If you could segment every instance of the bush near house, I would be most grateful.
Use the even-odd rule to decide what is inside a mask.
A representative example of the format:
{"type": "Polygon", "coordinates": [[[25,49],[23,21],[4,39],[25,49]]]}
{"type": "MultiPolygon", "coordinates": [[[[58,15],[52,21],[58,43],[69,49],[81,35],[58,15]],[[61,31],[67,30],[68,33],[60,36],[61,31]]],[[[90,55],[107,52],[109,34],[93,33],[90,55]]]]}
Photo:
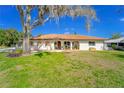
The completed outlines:
{"type": "Polygon", "coordinates": [[[112,49],[116,50],[117,49],[117,45],[115,44],[113,44],[111,45],[112,49]]]}

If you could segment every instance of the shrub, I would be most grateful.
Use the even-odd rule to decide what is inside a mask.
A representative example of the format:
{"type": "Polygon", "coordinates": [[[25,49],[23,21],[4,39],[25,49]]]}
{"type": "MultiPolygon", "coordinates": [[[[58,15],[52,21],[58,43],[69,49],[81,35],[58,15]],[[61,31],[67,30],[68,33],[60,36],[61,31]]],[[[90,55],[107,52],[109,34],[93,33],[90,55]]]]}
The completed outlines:
{"type": "Polygon", "coordinates": [[[112,44],[111,48],[112,46],[112,50],[113,48],[115,51],[116,47],[116,44],[112,44]]]}

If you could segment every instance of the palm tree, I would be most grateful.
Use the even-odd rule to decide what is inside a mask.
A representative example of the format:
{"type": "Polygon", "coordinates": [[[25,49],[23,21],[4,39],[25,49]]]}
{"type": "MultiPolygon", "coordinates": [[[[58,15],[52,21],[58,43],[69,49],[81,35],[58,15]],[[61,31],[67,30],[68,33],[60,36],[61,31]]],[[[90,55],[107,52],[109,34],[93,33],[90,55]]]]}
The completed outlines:
{"type": "Polygon", "coordinates": [[[29,5],[27,6],[17,6],[17,11],[18,9],[21,20],[22,25],[24,34],[23,41],[23,52],[25,53],[29,53],[30,51],[30,46],[29,41],[30,37],[29,34],[30,34],[32,29],[36,28],[37,26],[45,24],[46,22],[52,19],[56,21],[57,22],[58,22],[60,17],[67,16],[69,16],[73,18],[77,17],[82,16],[86,18],[85,23],[86,21],[86,27],[89,32],[90,28],[90,23],[92,19],[96,19],[96,13],[94,9],[93,9],[89,6],[76,6],[72,5],[74,6],[60,5],[49,5],[33,6],[29,5]],[[38,10],[38,14],[37,15],[36,20],[33,21],[31,18],[31,12],[33,9],[37,9],[38,10]]]}

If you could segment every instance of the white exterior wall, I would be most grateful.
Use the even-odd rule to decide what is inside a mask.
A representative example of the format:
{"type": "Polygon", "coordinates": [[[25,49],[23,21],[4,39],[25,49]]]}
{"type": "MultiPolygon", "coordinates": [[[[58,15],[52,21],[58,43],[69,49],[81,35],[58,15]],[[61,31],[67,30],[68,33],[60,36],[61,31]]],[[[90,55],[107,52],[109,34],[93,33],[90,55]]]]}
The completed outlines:
{"type": "Polygon", "coordinates": [[[54,50],[54,41],[52,41],[50,42],[51,46],[51,50],[54,50]]]}
{"type": "Polygon", "coordinates": [[[89,46],[89,41],[79,41],[79,49],[82,50],[89,50],[89,48],[94,47],[92,48],[96,48],[96,50],[103,50],[104,45],[103,41],[93,41],[95,42],[95,46],[89,46]]]}
{"type": "Polygon", "coordinates": [[[89,48],[88,41],[79,41],[79,50],[89,50],[89,48]]]}
{"type": "Polygon", "coordinates": [[[103,50],[104,48],[104,42],[102,41],[96,41],[96,47],[95,45],[96,50],[103,50]]]}

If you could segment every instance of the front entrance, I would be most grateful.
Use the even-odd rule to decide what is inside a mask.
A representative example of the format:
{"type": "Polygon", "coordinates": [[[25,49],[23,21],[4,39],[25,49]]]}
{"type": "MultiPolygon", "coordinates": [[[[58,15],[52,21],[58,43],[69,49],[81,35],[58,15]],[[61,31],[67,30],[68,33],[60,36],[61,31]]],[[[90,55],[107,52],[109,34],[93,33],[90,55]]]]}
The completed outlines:
{"type": "Polygon", "coordinates": [[[61,43],[62,42],[58,41],[58,49],[61,49],[61,43]]]}
{"type": "Polygon", "coordinates": [[[55,49],[61,49],[61,41],[57,41],[54,43],[55,49]]]}
{"type": "Polygon", "coordinates": [[[55,41],[54,44],[54,49],[59,50],[79,50],[79,42],[77,41],[55,41]]]}

